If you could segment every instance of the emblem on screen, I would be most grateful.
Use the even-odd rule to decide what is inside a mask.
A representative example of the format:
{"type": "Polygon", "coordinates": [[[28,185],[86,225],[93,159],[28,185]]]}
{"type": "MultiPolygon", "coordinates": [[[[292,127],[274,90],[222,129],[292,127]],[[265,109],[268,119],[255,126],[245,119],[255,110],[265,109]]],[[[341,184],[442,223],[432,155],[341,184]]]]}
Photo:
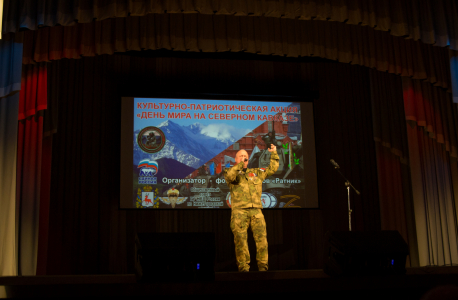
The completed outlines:
{"type": "Polygon", "coordinates": [[[274,208],[277,204],[277,199],[273,194],[265,192],[263,192],[261,196],[261,200],[263,208],[274,208]]]}
{"type": "Polygon", "coordinates": [[[140,168],[138,179],[138,184],[157,184],[157,179],[155,176],[158,172],[159,168],[158,167],[158,163],[155,161],[153,161],[146,159],[143,160],[138,163],[138,168],[140,168]]]}
{"type": "Polygon", "coordinates": [[[165,136],[161,129],[153,126],[149,126],[142,129],[139,133],[137,137],[137,143],[140,148],[145,152],[150,153],[155,153],[160,151],[164,147],[166,140],[165,136]]]}
{"type": "Polygon", "coordinates": [[[136,206],[138,208],[158,208],[159,204],[158,189],[153,190],[153,186],[146,186],[141,189],[139,188],[137,193],[136,206]]]}
{"type": "Polygon", "coordinates": [[[159,197],[160,200],[164,203],[173,207],[171,208],[175,208],[175,205],[178,205],[184,203],[188,197],[179,197],[179,192],[177,189],[173,188],[172,188],[167,191],[167,196],[169,197],[159,197]]]}
{"type": "Polygon", "coordinates": [[[226,200],[227,206],[231,208],[231,199],[230,192],[228,192],[226,198],[226,200]]]}

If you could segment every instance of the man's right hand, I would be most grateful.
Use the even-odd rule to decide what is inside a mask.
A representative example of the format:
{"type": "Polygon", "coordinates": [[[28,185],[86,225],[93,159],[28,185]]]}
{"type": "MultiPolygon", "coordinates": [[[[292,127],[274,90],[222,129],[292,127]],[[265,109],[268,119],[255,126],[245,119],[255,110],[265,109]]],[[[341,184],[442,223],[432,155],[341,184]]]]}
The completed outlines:
{"type": "Polygon", "coordinates": [[[272,144],[271,144],[270,148],[267,150],[270,152],[276,151],[276,146],[272,144]]]}

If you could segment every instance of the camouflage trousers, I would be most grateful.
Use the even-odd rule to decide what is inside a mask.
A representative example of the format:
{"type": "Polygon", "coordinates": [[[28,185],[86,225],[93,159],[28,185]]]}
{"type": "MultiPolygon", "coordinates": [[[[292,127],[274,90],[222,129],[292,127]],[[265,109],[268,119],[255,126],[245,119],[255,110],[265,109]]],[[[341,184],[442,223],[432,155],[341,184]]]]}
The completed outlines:
{"type": "Polygon", "coordinates": [[[247,240],[247,231],[250,225],[256,245],[256,258],[259,270],[262,271],[267,271],[268,267],[268,249],[266,229],[266,224],[261,208],[248,208],[246,209],[234,209],[232,210],[230,227],[234,235],[236,258],[239,271],[244,272],[250,271],[249,270],[250,257],[247,240]]]}

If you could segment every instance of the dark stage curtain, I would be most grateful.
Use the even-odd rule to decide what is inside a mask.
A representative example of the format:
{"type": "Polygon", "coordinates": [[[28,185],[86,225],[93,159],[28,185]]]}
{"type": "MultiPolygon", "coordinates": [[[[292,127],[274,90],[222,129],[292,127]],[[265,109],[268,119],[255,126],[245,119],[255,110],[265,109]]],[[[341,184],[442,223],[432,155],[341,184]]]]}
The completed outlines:
{"type": "Polygon", "coordinates": [[[450,88],[449,55],[447,48],[436,47],[416,41],[391,36],[386,32],[375,30],[371,28],[334,22],[318,21],[306,21],[261,17],[245,17],[218,15],[184,14],[150,14],[142,17],[126,17],[70,26],[49,27],[25,33],[24,52],[24,64],[70,58],[78,58],[119,52],[166,49],[176,51],[203,52],[245,52],[266,55],[272,55],[292,57],[319,57],[368,67],[402,76],[420,79],[425,79],[435,85],[450,88]]]}
{"type": "Polygon", "coordinates": [[[5,0],[3,32],[17,32],[20,28],[35,29],[42,27],[61,25],[66,26],[111,18],[123,18],[129,16],[144,16],[150,14],[174,14],[178,13],[210,15],[231,15],[247,17],[264,17],[288,19],[333,21],[369,27],[388,32],[392,35],[425,43],[458,50],[458,22],[456,16],[458,12],[458,7],[455,0],[391,1],[364,1],[344,0],[334,1],[318,0],[284,1],[247,0],[237,1],[213,1],[115,0],[96,1],[80,0],[69,0],[65,1],[51,0],[5,0]]]}
{"type": "MultiPolygon", "coordinates": [[[[50,197],[51,191],[51,180],[52,148],[53,134],[57,132],[57,117],[58,107],[57,101],[58,87],[51,84],[55,82],[55,78],[48,79],[48,67],[54,68],[59,67],[56,65],[46,66],[47,88],[47,108],[43,112],[43,137],[42,146],[41,169],[41,178],[39,194],[40,203],[39,212],[38,239],[37,260],[36,275],[46,275],[47,271],[46,271],[48,255],[49,216],[50,197]]],[[[54,72],[50,71],[51,75],[56,76],[58,72],[54,72]]]]}
{"type": "Polygon", "coordinates": [[[407,262],[407,266],[419,266],[417,238],[415,223],[415,218],[413,212],[412,193],[410,179],[410,170],[408,153],[407,136],[404,107],[402,81],[401,77],[376,71],[370,69],[372,110],[374,137],[376,149],[379,194],[380,204],[381,226],[382,230],[398,230],[408,244],[410,253],[407,262]]]}
{"type": "MultiPolygon", "coordinates": [[[[270,269],[321,269],[325,258],[324,235],[327,230],[348,230],[347,196],[344,182],[328,161],[333,158],[361,192],[361,196],[352,195],[353,230],[380,230],[380,212],[378,198],[376,154],[373,139],[368,70],[362,67],[328,62],[300,62],[227,59],[156,57],[136,57],[124,55],[104,56],[74,60],[54,61],[48,71],[52,86],[58,86],[57,94],[59,109],[58,131],[53,138],[52,172],[47,251],[46,274],[132,273],[134,258],[134,234],[138,231],[165,232],[215,232],[217,246],[217,271],[236,271],[233,237],[229,227],[230,210],[163,211],[119,210],[120,135],[121,95],[147,96],[150,92],[213,92],[305,95],[307,91],[316,90],[320,96],[314,103],[320,209],[300,210],[265,211],[269,243],[270,269]]],[[[250,240],[250,249],[254,251],[254,241],[250,240]]]]}

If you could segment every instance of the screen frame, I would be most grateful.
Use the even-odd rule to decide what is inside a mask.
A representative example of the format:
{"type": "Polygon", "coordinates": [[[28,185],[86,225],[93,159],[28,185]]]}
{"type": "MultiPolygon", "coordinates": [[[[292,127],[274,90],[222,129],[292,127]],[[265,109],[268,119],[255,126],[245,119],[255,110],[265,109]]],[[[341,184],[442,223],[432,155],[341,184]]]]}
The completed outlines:
{"type": "MultiPolygon", "coordinates": [[[[130,207],[121,207],[121,200],[125,197],[130,198],[133,190],[125,188],[127,186],[121,184],[125,180],[132,183],[133,179],[131,169],[131,159],[123,159],[126,154],[129,158],[133,158],[133,149],[131,143],[124,143],[123,141],[132,140],[132,134],[134,126],[133,118],[134,112],[134,106],[132,104],[135,98],[152,99],[156,98],[161,99],[189,99],[216,100],[252,101],[259,102],[293,102],[304,103],[302,102],[312,103],[313,127],[313,141],[314,145],[313,149],[316,186],[316,201],[318,202],[316,207],[284,208],[277,207],[273,208],[262,208],[268,210],[315,210],[320,209],[318,182],[318,176],[316,158],[316,152],[315,107],[314,103],[318,98],[318,91],[308,91],[308,94],[303,96],[283,95],[236,94],[218,93],[197,93],[163,92],[149,93],[148,95],[128,96],[121,97],[121,137],[120,168],[120,198],[118,201],[118,210],[125,210],[151,211],[172,210],[188,211],[203,210],[233,210],[230,208],[195,208],[189,209],[171,208],[149,209],[130,207]]],[[[302,129],[304,128],[303,122],[301,123],[302,129]]],[[[305,150],[303,149],[303,156],[305,150]]]]}

